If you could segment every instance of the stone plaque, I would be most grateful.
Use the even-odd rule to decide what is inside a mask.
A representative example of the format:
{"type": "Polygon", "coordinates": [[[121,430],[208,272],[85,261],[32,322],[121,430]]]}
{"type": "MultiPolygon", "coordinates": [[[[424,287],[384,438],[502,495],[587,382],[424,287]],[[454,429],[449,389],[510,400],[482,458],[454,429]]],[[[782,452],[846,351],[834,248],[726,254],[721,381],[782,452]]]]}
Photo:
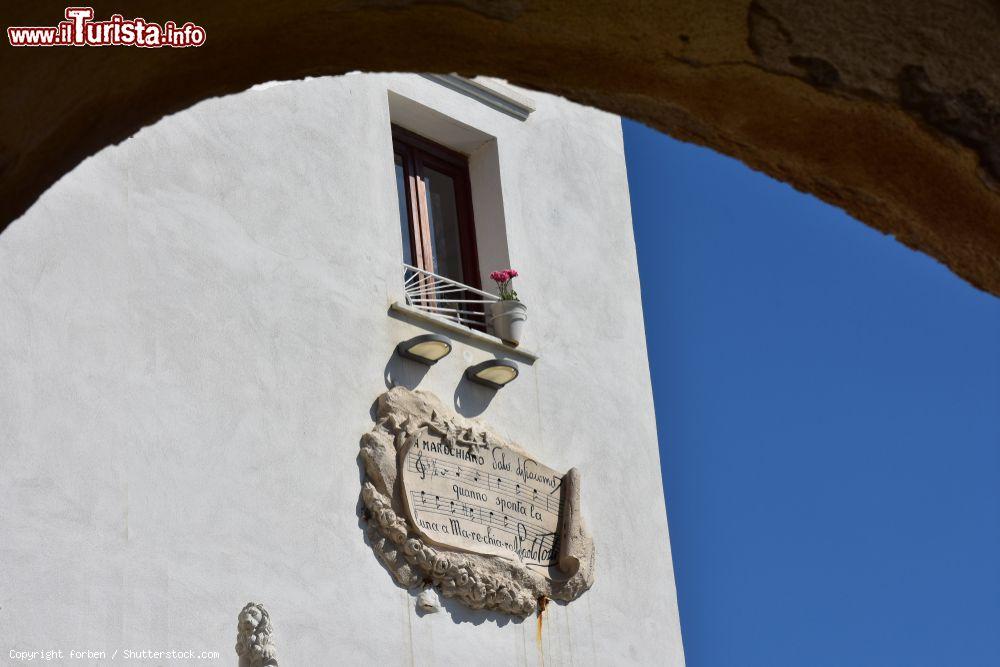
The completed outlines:
{"type": "Polygon", "coordinates": [[[400,586],[416,589],[432,586],[447,598],[454,598],[475,609],[492,609],[523,616],[532,613],[549,598],[571,601],[583,594],[593,583],[594,546],[580,516],[580,474],[575,468],[563,474],[542,464],[522,448],[506,440],[477,421],[464,418],[445,407],[433,394],[395,387],[379,397],[376,427],[362,437],[360,455],[365,471],[361,496],[367,541],[400,586]]]}
{"type": "Polygon", "coordinates": [[[558,563],[562,476],[554,470],[518,453],[509,447],[497,444],[488,449],[454,446],[444,437],[425,431],[411,441],[401,456],[401,474],[403,497],[411,520],[416,529],[432,543],[480,553],[488,553],[547,568],[558,563]]]}

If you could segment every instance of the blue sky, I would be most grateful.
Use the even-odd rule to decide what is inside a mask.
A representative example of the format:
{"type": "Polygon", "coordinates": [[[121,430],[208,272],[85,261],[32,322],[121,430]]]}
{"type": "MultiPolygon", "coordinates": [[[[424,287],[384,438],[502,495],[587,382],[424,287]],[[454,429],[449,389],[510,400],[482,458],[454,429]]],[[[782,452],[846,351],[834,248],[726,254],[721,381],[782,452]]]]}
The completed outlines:
{"type": "Polygon", "coordinates": [[[689,666],[879,665],[1000,665],[1000,300],[970,287],[933,259],[914,252],[835,209],[725,157],[625,121],[624,131],[663,471],[685,649],[689,666]]]}

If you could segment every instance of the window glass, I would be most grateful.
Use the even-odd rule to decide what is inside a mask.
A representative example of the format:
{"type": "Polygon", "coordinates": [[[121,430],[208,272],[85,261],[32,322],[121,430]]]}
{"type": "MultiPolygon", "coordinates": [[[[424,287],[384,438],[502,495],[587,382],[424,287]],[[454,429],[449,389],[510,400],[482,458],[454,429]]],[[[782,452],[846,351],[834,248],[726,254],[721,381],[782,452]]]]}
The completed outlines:
{"type": "Polygon", "coordinates": [[[475,229],[472,211],[467,157],[438,145],[405,129],[393,126],[393,154],[404,262],[417,268],[475,288],[479,288],[479,271],[475,240],[475,229]]]}
{"type": "Polygon", "coordinates": [[[402,158],[399,154],[395,154],[395,170],[399,212],[403,249],[403,260],[406,264],[413,265],[414,261],[413,255],[412,224],[410,218],[410,212],[406,194],[407,180],[402,158]]]}
{"type": "Polygon", "coordinates": [[[433,250],[433,272],[459,282],[464,282],[461,252],[460,230],[455,182],[452,178],[432,168],[425,167],[422,176],[426,192],[430,233],[433,250]]]}

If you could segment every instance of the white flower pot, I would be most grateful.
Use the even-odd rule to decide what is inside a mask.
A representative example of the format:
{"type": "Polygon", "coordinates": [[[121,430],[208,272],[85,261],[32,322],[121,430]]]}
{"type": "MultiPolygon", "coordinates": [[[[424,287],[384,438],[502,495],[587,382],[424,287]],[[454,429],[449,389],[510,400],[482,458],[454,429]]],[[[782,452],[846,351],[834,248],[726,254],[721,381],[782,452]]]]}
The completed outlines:
{"type": "Polygon", "coordinates": [[[519,301],[511,300],[502,300],[489,305],[490,313],[489,322],[492,328],[493,333],[503,341],[513,346],[517,346],[520,341],[524,324],[526,320],[526,306],[519,301]]]}

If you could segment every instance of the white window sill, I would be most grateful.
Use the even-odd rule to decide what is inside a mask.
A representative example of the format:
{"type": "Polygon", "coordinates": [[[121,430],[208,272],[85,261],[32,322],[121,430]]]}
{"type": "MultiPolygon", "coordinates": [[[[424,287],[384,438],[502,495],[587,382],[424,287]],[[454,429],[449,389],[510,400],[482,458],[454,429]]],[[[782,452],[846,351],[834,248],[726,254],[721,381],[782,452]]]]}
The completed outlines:
{"type": "Polygon", "coordinates": [[[505,344],[498,338],[433,315],[418,309],[397,301],[390,304],[390,312],[395,313],[412,324],[434,332],[441,332],[446,333],[457,339],[463,339],[474,344],[499,352],[506,356],[530,365],[539,359],[538,355],[522,347],[515,347],[505,344]]]}

